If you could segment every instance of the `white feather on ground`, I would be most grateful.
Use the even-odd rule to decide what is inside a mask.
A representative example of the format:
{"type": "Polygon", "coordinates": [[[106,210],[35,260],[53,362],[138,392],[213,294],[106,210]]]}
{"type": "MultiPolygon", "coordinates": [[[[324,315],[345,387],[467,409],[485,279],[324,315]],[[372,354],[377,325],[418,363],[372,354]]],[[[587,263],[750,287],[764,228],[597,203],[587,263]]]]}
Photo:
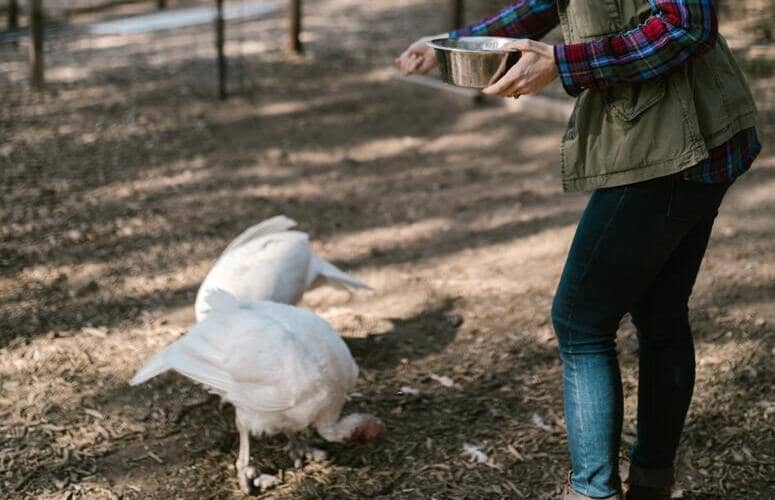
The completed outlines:
{"type": "Polygon", "coordinates": [[[347,274],[315,254],[310,247],[308,234],[290,229],[298,225],[293,219],[280,215],[262,222],[246,230],[227,246],[201,285],[196,298],[195,309],[197,321],[201,321],[209,310],[205,298],[211,290],[220,289],[231,293],[242,300],[260,301],[265,300],[289,304],[299,303],[305,291],[325,283],[340,287],[369,288],[365,283],[347,274]]]}
{"type": "Polygon", "coordinates": [[[474,446],[468,443],[463,443],[463,453],[469,457],[472,462],[481,463],[486,463],[489,459],[486,453],[474,446]]]}
{"type": "Polygon", "coordinates": [[[314,427],[325,440],[337,442],[361,442],[380,438],[383,427],[379,420],[369,415],[355,414],[340,420],[340,413],[348,394],[356,383],[358,369],[345,343],[331,326],[312,312],[292,306],[270,302],[244,302],[225,292],[211,291],[206,300],[211,310],[206,319],[196,325],[185,335],[156,354],[139,370],[129,384],[136,385],[169,370],[174,370],[200,384],[234,405],[240,438],[240,450],[237,465],[242,490],[249,491],[258,473],[249,465],[249,435],[270,435],[284,432],[294,442],[295,435],[308,427],[314,427]]]}

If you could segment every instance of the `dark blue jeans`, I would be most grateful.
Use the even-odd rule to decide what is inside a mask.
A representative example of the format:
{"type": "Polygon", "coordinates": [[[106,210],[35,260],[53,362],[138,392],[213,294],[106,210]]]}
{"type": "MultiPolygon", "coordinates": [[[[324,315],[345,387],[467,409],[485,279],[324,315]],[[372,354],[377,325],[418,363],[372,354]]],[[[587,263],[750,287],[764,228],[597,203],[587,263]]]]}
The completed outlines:
{"type": "Polygon", "coordinates": [[[664,488],[672,483],[672,466],[693,391],[695,366],[693,341],[688,319],[688,301],[705,252],[717,212],[728,185],[693,183],[670,176],[627,186],[603,189],[594,192],[579,224],[553,304],[552,317],[559,343],[564,373],[564,402],[572,469],[572,486],[579,494],[603,499],[621,491],[618,460],[623,413],[622,386],[615,346],[617,328],[625,313],[630,313],[637,328],[639,345],[639,371],[637,441],[632,450],[631,483],[664,488]]]}

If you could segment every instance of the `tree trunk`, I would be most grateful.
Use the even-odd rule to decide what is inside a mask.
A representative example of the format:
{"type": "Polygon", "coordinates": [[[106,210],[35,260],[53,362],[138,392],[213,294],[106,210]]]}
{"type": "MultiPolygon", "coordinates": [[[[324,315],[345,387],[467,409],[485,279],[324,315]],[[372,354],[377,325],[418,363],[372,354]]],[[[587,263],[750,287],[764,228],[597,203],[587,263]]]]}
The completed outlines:
{"type": "Polygon", "coordinates": [[[30,24],[31,42],[29,51],[29,55],[31,68],[31,79],[32,87],[37,90],[41,90],[45,87],[44,66],[44,21],[42,5],[42,0],[30,0],[30,24]]]}
{"type": "Polygon", "coordinates": [[[18,0],[9,0],[8,7],[8,30],[14,30],[18,28],[18,19],[19,13],[18,4],[18,0]]]}
{"type": "Polygon", "coordinates": [[[291,51],[295,53],[301,53],[303,49],[300,40],[300,36],[302,24],[302,4],[301,0],[290,0],[290,20],[289,43],[291,51]]]}
{"type": "Polygon", "coordinates": [[[223,9],[223,4],[224,0],[216,0],[217,9],[216,26],[216,44],[218,63],[218,74],[219,96],[222,100],[227,98],[227,61],[225,53],[225,25],[223,9]]]}
{"type": "Polygon", "coordinates": [[[452,26],[451,29],[456,29],[462,27],[464,23],[464,0],[452,0],[451,11],[451,22],[452,26]]]}

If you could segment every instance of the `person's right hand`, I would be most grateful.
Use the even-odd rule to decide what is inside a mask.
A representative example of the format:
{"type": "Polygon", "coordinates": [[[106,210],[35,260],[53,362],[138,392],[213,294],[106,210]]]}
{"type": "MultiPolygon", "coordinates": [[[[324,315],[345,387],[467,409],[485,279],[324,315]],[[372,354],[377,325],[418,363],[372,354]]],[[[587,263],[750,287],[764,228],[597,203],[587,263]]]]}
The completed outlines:
{"type": "Polygon", "coordinates": [[[428,38],[422,38],[409,46],[399,57],[395,59],[395,66],[405,75],[416,74],[426,74],[434,68],[437,62],[435,50],[427,45],[428,38]]]}

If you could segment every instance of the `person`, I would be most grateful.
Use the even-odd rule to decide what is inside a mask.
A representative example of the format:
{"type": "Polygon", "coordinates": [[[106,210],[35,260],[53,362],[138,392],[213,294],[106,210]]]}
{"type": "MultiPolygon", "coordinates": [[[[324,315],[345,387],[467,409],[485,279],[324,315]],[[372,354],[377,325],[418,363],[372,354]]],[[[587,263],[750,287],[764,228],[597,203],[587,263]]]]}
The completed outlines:
{"type": "MultiPolygon", "coordinates": [[[[495,15],[448,34],[452,38],[489,35],[517,38],[512,47],[522,52],[520,60],[499,80],[482,92],[504,98],[536,93],[559,77],[567,93],[578,98],[561,146],[562,183],[565,191],[592,191],[591,197],[579,223],[552,305],[552,317],[563,365],[564,407],[572,472],[561,496],[565,499],[607,498],[637,500],[668,499],[674,479],[674,460],[693,391],[695,368],[694,350],[687,305],[723,197],[734,180],[749,169],[761,148],[755,128],[756,110],[751,93],[719,29],[712,0],[519,0],[495,15]],[[622,385],[615,347],[616,330],[622,317],[629,312],[637,329],[639,364],[637,438],[632,449],[627,491],[623,498],[618,462],[623,414],[622,385]],[[537,41],[561,23],[565,42],[554,46],[537,41]]],[[[420,38],[395,60],[403,73],[426,73],[436,65],[435,52],[420,38]]]]}

